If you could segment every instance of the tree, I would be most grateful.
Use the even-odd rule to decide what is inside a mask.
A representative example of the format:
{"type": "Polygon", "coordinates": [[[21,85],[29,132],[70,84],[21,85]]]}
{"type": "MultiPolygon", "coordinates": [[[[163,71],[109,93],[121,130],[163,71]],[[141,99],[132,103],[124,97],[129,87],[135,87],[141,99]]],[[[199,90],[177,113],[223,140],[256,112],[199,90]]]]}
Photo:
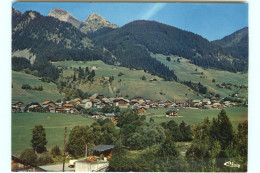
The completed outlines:
{"type": "Polygon", "coordinates": [[[38,153],[42,153],[46,151],[46,146],[47,142],[46,138],[46,134],[45,130],[42,125],[36,125],[32,130],[32,136],[31,143],[34,150],[34,151],[38,153]]]}
{"type": "Polygon", "coordinates": [[[238,131],[237,135],[238,143],[240,154],[242,156],[247,157],[248,149],[248,122],[247,120],[242,123],[239,123],[238,126],[238,131]]]}
{"type": "Polygon", "coordinates": [[[171,58],[170,57],[166,57],[166,60],[170,62],[171,60],[171,58]]]}
{"type": "Polygon", "coordinates": [[[158,155],[162,157],[177,156],[179,156],[179,153],[175,145],[174,141],[167,139],[163,144],[162,143],[158,152],[158,155]]]}
{"type": "Polygon", "coordinates": [[[66,148],[69,154],[71,155],[75,158],[84,156],[85,152],[86,144],[87,128],[84,126],[74,126],[70,134],[68,142],[66,148]]]}
{"type": "Polygon", "coordinates": [[[61,153],[60,148],[56,145],[51,149],[51,153],[50,153],[53,158],[55,158],[57,156],[61,155],[61,153]]]}
{"type": "Polygon", "coordinates": [[[191,141],[192,139],[192,132],[189,125],[188,127],[184,121],[183,120],[179,126],[181,135],[181,141],[191,141]]]}
{"type": "Polygon", "coordinates": [[[37,163],[37,156],[34,151],[33,149],[26,149],[23,151],[22,152],[20,156],[20,158],[25,164],[29,165],[33,165],[34,167],[37,163]]]}
{"type": "Polygon", "coordinates": [[[176,141],[174,142],[181,141],[182,138],[179,126],[174,120],[172,120],[167,123],[167,122],[161,124],[164,129],[167,129],[165,130],[166,138],[170,139],[168,138],[171,138],[171,140],[176,141]]]}
{"type": "Polygon", "coordinates": [[[92,81],[95,76],[95,72],[96,71],[92,70],[88,77],[88,80],[92,81]]]}
{"type": "Polygon", "coordinates": [[[212,125],[210,131],[211,138],[214,140],[219,140],[222,150],[225,150],[233,141],[235,137],[232,125],[227,115],[225,110],[223,108],[220,113],[218,115],[217,119],[213,118],[212,125]]]}
{"type": "Polygon", "coordinates": [[[143,75],[141,79],[144,80],[146,80],[146,77],[143,75]]]}
{"type": "Polygon", "coordinates": [[[151,124],[139,126],[136,131],[130,135],[129,136],[126,140],[127,140],[127,145],[131,147],[133,149],[143,149],[147,147],[149,147],[156,144],[160,144],[164,142],[166,137],[164,133],[164,129],[159,125],[152,123],[151,124]]]}

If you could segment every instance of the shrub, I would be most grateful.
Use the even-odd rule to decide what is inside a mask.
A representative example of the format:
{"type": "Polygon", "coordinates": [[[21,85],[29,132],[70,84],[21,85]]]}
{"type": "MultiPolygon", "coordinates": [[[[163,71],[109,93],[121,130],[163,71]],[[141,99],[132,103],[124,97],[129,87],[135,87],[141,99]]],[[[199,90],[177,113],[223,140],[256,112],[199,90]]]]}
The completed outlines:
{"type": "Polygon", "coordinates": [[[56,144],[51,150],[51,156],[54,158],[57,156],[61,155],[61,153],[60,149],[56,144]]]}
{"type": "Polygon", "coordinates": [[[23,84],[21,88],[23,89],[27,89],[31,90],[32,89],[30,85],[28,84],[23,84]]]}
{"type": "Polygon", "coordinates": [[[26,149],[23,151],[22,152],[20,156],[20,158],[25,164],[30,165],[36,165],[37,157],[37,156],[34,151],[33,149],[26,149]]]}
{"type": "Polygon", "coordinates": [[[44,165],[55,162],[53,160],[48,153],[44,153],[38,158],[37,163],[37,165],[44,165]]]}

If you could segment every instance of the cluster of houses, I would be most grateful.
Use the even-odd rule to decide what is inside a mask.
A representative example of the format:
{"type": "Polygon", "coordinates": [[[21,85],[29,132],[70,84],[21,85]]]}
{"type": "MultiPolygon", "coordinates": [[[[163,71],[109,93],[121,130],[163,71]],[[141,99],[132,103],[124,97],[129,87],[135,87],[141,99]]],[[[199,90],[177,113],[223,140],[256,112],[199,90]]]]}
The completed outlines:
{"type": "MultiPolygon", "coordinates": [[[[81,99],[79,98],[68,101],[62,102],[45,101],[44,103],[32,102],[24,106],[22,102],[17,101],[12,103],[12,112],[39,112],[62,113],[69,113],[71,114],[76,113],[80,113],[79,107],[86,109],[95,108],[100,109],[106,106],[120,107],[118,108],[123,109],[129,108],[133,109],[137,109],[139,114],[145,114],[147,109],[154,108],[152,109],[165,108],[184,107],[207,108],[213,108],[220,109],[223,107],[228,107],[236,104],[229,101],[220,103],[214,99],[192,100],[186,101],[175,101],[173,102],[168,100],[162,101],[147,100],[141,97],[136,97],[132,99],[126,99],[122,97],[112,98],[106,97],[102,94],[95,94],[87,99],[81,99]]],[[[96,117],[107,117],[113,120],[119,115],[117,114],[105,113],[95,112],[91,112],[89,116],[96,117]]],[[[176,113],[169,113],[169,116],[176,116],[176,113]]]]}

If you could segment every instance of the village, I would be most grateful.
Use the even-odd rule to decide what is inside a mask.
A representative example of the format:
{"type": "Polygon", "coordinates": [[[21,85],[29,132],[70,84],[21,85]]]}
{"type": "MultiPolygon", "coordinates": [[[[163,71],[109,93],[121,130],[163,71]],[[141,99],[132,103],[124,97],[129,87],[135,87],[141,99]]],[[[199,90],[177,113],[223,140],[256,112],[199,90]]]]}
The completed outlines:
{"type": "Polygon", "coordinates": [[[193,100],[179,101],[161,100],[157,101],[141,98],[143,97],[136,97],[131,99],[127,99],[123,97],[112,98],[106,97],[103,94],[97,93],[86,99],[81,99],[79,98],[68,101],[55,102],[51,101],[46,101],[42,103],[34,102],[25,105],[20,101],[16,101],[12,102],[12,112],[47,112],[54,113],[77,114],[87,114],[89,118],[102,119],[110,118],[113,122],[116,121],[119,115],[120,109],[133,109],[137,110],[139,115],[145,115],[148,108],[149,109],[170,108],[165,114],[166,117],[174,117],[178,116],[177,110],[172,110],[175,108],[183,108],[206,109],[221,109],[227,107],[240,106],[244,104],[235,102],[227,101],[221,101],[214,98],[210,99],[209,98],[205,98],[201,100],[193,100]],[[109,112],[99,111],[106,107],[113,107],[119,109],[115,112],[109,112]]]}

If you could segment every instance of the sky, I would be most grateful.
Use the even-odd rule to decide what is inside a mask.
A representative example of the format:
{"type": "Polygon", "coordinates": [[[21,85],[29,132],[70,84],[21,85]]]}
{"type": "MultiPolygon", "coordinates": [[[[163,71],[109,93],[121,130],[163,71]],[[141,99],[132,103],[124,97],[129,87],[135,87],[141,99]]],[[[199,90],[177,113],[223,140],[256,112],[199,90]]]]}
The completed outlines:
{"type": "Polygon", "coordinates": [[[213,40],[220,39],[238,30],[248,26],[248,3],[173,3],[93,3],[85,2],[81,3],[55,2],[14,2],[13,7],[23,13],[28,10],[36,11],[43,15],[47,16],[51,9],[57,8],[61,8],[67,11],[80,21],[85,21],[89,14],[93,13],[97,13],[104,17],[108,21],[121,27],[122,26],[134,20],[153,20],[179,28],[188,31],[198,34],[211,41],[213,40]]]}

